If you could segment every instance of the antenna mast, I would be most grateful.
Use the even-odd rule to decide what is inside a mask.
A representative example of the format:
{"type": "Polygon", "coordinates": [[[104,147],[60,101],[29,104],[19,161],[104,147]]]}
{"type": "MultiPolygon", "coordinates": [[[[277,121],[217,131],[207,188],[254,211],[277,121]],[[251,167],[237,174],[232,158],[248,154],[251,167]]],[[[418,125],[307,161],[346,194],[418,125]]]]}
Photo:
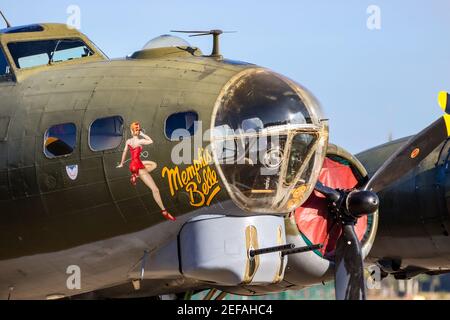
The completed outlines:
{"type": "Polygon", "coordinates": [[[210,56],[211,57],[218,59],[222,59],[223,58],[220,52],[219,43],[219,36],[224,33],[233,33],[236,31],[224,31],[217,29],[213,29],[215,30],[203,31],[197,31],[175,30],[171,30],[171,32],[182,33],[190,33],[192,34],[188,36],[190,37],[199,36],[212,35],[213,37],[213,47],[210,56]]]}
{"type": "Polygon", "coordinates": [[[4,15],[2,11],[0,9],[0,14],[4,20],[8,29],[9,27],[10,29],[11,25],[4,15]]]}

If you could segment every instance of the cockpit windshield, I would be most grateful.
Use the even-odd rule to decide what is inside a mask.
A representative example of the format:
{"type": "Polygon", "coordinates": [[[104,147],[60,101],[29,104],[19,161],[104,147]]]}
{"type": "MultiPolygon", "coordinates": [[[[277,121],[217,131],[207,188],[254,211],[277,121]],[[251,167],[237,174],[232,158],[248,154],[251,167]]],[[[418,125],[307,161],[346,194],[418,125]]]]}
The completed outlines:
{"type": "Polygon", "coordinates": [[[12,42],[8,44],[8,48],[16,66],[20,69],[29,68],[77,59],[88,57],[93,55],[94,51],[90,48],[80,39],[52,39],[50,40],[41,40],[17,42],[12,42]]]}

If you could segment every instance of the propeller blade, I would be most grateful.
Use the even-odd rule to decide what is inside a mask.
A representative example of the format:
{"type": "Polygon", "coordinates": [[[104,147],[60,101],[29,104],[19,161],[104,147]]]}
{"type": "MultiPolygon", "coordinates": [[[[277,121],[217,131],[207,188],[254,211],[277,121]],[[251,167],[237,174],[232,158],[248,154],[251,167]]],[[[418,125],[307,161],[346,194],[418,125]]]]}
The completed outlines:
{"type": "Polygon", "coordinates": [[[342,227],[342,233],[337,243],[335,254],[335,291],[337,300],[365,300],[366,296],[365,294],[364,275],[363,262],[361,246],[356,234],[353,224],[344,224],[342,227]]]}
{"type": "Polygon", "coordinates": [[[195,30],[170,30],[170,32],[179,33],[202,33],[209,34],[210,32],[209,30],[205,31],[206,30],[201,31],[195,30]]]}
{"type": "Polygon", "coordinates": [[[324,195],[328,200],[332,202],[336,202],[340,199],[341,195],[338,191],[334,189],[324,185],[319,181],[318,180],[315,186],[315,190],[324,195]]]}
{"type": "MultiPolygon", "coordinates": [[[[202,36],[215,34],[213,29],[213,31],[205,33],[198,33],[190,35],[189,36],[189,37],[202,36]]],[[[228,33],[236,33],[236,31],[219,31],[221,32],[217,34],[228,33]]]]}
{"type": "Polygon", "coordinates": [[[196,33],[198,34],[193,34],[189,35],[189,37],[193,37],[200,36],[210,35],[212,33],[196,33]]]}
{"type": "Polygon", "coordinates": [[[446,114],[413,137],[384,163],[371,178],[364,188],[366,190],[370,190],[377,192],[381,190],[413,169],[437,147],[450,136],[450,115],[446,114]]]}
{"type": "MultiPolygon", "coordinates": [[[[235,33],[238,31],[223,31],[219,29],[215,29],[213,30],[202,30],[204,31],[196,30],[170,30],[170,32],[179,33],[185,33],[198,34],[198,36],[203,35],[217,34],[228,33],[235,33]]],[[[194,36],[196,35],[191,35],[194,36]]]]}
{"type": "Polygon", "coordinates": [[[438,103],[441,108],[445,113],[450,114],[450,106],[449,101],[450,101],[448,92],[442,91],[438,93],[438,103]]]}

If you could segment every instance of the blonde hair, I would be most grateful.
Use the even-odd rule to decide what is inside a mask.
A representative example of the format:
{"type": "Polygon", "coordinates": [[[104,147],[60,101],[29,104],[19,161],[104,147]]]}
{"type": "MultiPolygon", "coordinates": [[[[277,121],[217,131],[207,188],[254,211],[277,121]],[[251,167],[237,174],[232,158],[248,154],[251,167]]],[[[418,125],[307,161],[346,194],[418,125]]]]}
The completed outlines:
{"type": "Polygon", "coordinates": [[[138,135],[141,130],[141,128],[139,122],[133,122],[132,124],[131,122],[130,129],[133,135],[138,135]]]}

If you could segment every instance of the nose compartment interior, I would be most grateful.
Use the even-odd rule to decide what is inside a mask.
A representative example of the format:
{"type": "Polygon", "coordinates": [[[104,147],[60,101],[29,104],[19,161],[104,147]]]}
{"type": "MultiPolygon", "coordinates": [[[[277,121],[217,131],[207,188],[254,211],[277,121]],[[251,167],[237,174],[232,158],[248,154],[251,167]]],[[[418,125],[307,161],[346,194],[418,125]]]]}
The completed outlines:
{"type": "Polygon", "coordinates": [[[213,152],[218,170],[231,197],[240,207],[253,212],[274,212],[285,213],[298,207],[309,195],[316,181],[324,155],[327,134],[325,126],[319,121],[318,113],[320,108],[312,97],[301,97],[309,94],[281,77],[265,70],[261,70],[244,74],[230,85],[218,101],[213,121],[212,140],[213,152]]]}

